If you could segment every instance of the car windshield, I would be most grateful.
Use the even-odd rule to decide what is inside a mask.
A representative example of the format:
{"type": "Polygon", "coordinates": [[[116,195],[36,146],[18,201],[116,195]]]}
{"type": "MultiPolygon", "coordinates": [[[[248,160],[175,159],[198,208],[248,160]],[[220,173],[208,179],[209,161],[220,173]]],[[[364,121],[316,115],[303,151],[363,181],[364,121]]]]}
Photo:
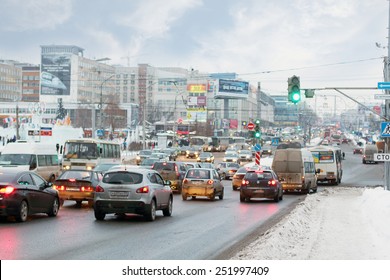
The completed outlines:
{"type": "Polygon", "coordinates": [[[124,172],[118,171],[120,172],[110,172],[105,174],[102,181],[103,183],[114,184],[139,184],[141,183],[143,179],[143,175],[138,173],[132,172],[124,172]]]}
{"type": "Polygon", "coordinates": [[[160,171],[164,170],[167,171],[171,171],[175,170],[175,167],[173,163],[165,162],[156,162],[153,167],[154,170],[160,171]]]}
{"type": "Polygon", "coordinates": [[[30,165],[30,163],[32,155],[30,154],[1,154],[0,157],[0,164],[3,165],[30,165]]]}

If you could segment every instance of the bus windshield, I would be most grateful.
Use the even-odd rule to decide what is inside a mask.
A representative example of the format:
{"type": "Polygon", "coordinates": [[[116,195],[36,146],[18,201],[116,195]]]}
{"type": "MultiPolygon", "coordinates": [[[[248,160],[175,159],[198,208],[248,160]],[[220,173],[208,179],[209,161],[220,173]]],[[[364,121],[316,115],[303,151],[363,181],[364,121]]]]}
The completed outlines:
{"type": "Polygon", "coordinates": [[[65,157],[68,159],[72,158],[83,159],[94,159],[98,158],[98,153],[97,144],[95,143],[91,143],[71,142],[67,142],[65,146],[65,157]]]}

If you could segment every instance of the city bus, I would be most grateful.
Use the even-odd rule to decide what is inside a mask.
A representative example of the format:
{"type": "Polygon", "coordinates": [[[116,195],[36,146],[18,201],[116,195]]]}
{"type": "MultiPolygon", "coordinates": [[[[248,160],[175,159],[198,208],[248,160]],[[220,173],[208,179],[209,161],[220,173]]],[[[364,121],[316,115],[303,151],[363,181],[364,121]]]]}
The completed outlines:
{"type": "Polygon", "coordinates": [[[343,173],[342,162],[342,153],[340,147],[330,146],[324,146],[320,145],[322,146],[318,146],[310,148],[309,149],[313,156],[316,170],[320,168],[320,173],[317,174],[317,181],[320,183],[324,183],[338,185],[341,181],[343,173]]]}
{"type": "Polygon", "coordinates": [[[121,164],[121,148],[120,144],[116,142],[95,139],[85,138],[79,139],[67,140],[64,145],[64,148],[62,152],[63,156],[62,163],[62,168],[66,170],[69,169],[75,169],[92,170],[96,166],[103,163],[114,163],[121,164]]]}

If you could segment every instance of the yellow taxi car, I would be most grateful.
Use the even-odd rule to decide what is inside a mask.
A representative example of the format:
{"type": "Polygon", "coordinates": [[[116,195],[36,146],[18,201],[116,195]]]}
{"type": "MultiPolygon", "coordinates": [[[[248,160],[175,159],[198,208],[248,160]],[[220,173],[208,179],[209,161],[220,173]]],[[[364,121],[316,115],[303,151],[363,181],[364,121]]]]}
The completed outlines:
{"type": "Polygon", "coordinates": [[[198,196],[202,197],[206,197],[214,201],[217,195],[220,200],[222,200],[224,196],[224,187],[222,184],[220,177],[218,173],[215,169],[207,168],[190,168],[186,173],[183,180],[182,187],[182,199],[186,201],[188,197],[192,197],[192,199],[196,199],[198,196]]]}

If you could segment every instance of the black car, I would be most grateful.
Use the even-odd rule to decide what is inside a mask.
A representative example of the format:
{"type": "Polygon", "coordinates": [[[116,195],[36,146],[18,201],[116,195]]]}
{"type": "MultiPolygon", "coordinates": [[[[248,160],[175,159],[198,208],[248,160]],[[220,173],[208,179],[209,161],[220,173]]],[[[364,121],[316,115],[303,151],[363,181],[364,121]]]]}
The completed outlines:
{"type": "Polygon", "coordinates": [[[33,172],[29,171],[25,171],[7,170],[7,172],[0,172],[0,217],[5,217],[14,216],[17,222],[25,222],[30,214],[45,213],[51,217],[56,217],[59,211],[60,201],[58,191],[52,188],[52,183],[48,182],[40,176],[33,172]]]}
{"type": "Polygon", "coordinates": [[[243,179],[241,183],[240,190],[240,202],[248,201],[252,198],[262,198],[273,199],[276,203],[283,199],[283,190],[282,185],[279,180],[275,172],[271,170],[266,170],[260,169],[258,170],[248,170],[243,179]]]}

